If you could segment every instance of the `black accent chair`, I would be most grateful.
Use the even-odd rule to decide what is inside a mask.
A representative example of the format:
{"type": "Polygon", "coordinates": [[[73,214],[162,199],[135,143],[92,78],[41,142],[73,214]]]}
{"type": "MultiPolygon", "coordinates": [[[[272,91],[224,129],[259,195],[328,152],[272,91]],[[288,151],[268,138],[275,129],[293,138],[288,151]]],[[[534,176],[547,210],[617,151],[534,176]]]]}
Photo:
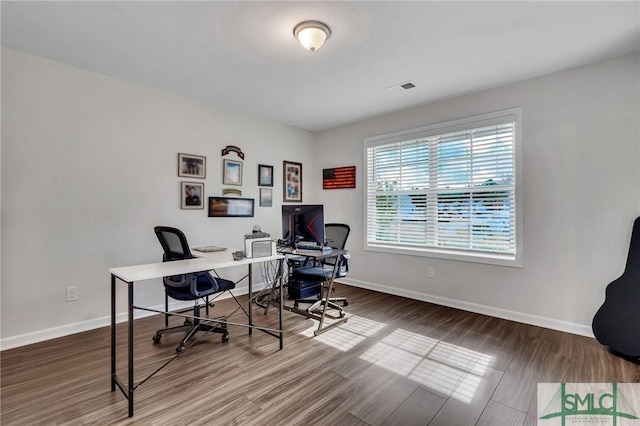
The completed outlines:
{"type": "MultiPolygon", "coordinates": [[[[350,257],[348,253],[334,258],[330,258],[326,259],[319,264],[302,266],[294,269],[291,277],[298,282],[314,283],[318,285],[319,291],[318,297],[314,298],[296,299],[293,306],[297,308],[300,303],[308,303],[312,305],[306,310],[310,312],[316,309],[326,301],[322,296],[322,288],[331,278],[335,266],[336,269],[335,279],[347,277],[348,271],[348,261],[350,257]]],[[[330,223],[325,225],[325,233],[326,245],[335,249],[344,250],[347,239],[350,233],[350,227],[345,224],[330,223]]],[[[344,297],[329,297],[333,295],[327,295],[328,299],[327,304],[328,307],[338,310],[341,317],[343,316],[343,310],[338,304],[340,301],[344,307],[348,305],[348,300],[344,297]]]]}
{"type": "Polygon", "coordinates": [[[607,285],[604,302],[595,315],[592,322],[592,328],[595,338],[614,353],[636,363],[640,363],[640,230],[640,216],[634,220],[626,265],[622,275],[607,285]]]}
{"type": "MultiPolygon", "coordinates": [[[[228,341],[229,337],[225,316],[218,317],[207,320],[200,320],[200,299],[205,299],[207,314],[209,309],[209,296],[235,288],[235,282],[214,276],[209,271],[164,277],[163,281],[165,288],[165,311],[168,311],[168,298],[184,301],[194,301],[193,314],[194,320],[187,318],[182,326],[170,327],[157,331],[153,338],[154,343],[158,343],[164,334],[180,332],[187,332],[176,348],[176,352],[180,353],[184,351],[187,343],[198,331],[221,333],[223,342],[228,341]]],[[[164,226],[156,226],[154,230],[164,250],[163,262],[189,259],[194,258],[189,247],[184,233],[178,229],[164,226]]],[[[165,321],[168,326],[168,314],[165,321]]]]}

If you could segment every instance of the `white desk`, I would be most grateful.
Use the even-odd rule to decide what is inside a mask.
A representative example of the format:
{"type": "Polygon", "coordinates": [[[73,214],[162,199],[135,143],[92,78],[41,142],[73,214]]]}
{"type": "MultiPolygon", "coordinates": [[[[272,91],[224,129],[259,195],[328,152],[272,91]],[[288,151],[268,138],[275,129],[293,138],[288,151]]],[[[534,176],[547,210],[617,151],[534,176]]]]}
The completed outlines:
{"type": "Polygon", "coordinates": [[[151,310],[146,308],[135,306],[134,301],[134,282],[188,273],[199,272],[236,266],[247,265],[249,269],[248,278],[248,327],[250,335],[254,328],[262,331],[279,339],[279,348],[283,349],[284,340],[282,312],[283,308],[282,293],[282,276],[284,255],[279,255],[234,261],[232,257],[233,250],[227,250],[222,252],[203,253],[197,252],[198,258],[178,261],[147,264],[113,268],[109,269],[111,276],[111,392],[115,391],[117,386],[129,401],[128,409],[129,417],[133,417],[134,407],[134,395],[136,388],[152,376],[155,372],[141,381],[137,386],[134,382],[134,366],[133,335],[134,309],[151,310]],[[252,315],[252,264],[278,260],[278,271],[276,279],[280,291],[279,314],[279,329],[275,331],[264,327],[254,326],[252,315]],[[116,283],[117,279],[127,284],[128,292],[128,381],[126,387],[116,373],[116,283]]]}

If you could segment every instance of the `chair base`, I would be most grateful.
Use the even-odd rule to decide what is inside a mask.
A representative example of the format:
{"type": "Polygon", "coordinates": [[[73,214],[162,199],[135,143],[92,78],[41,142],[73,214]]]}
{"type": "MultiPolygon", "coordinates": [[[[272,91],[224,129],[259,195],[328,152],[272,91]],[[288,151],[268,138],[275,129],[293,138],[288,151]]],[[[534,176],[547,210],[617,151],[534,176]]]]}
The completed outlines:
{"type": "MultiPolygon", "coordinates": [[[[176,348],[176,353],[183,353],[188,342],[198,331],[212,332],[222,334],[222,341],[226,343],[229,339],[229,334],[226,323],[227,317],[223,316],[205,320],[195,319],[192,323],[189,319],[185,320],[185,324],[181,326],[171,327],[159,330],[155,334],[152,339],[154,343],[159,343],[163,335],[172,333],[187,332],[176,348]],[[215,322],[219,323],[215,325],[209,324],[215,322]]],[[[195,316],[199,316],[199,312],[196,312],[195,316]]]]}
{"type": "Polygon", "coordinates": [[[341,306],[337,305],[342,302],[342,306],[348,306],[348,302],[347,298],[343,297],[336,298],[329,298],[328,300],[324,298],[308,299],[296,299],[294,303],[294,308],[298,308],[299,303],[307,303],[312,304],[305,310],[310,313],[322,307],[326,303],[327,308],[331,308],[337,310],[340,318],[344,317],[344,312],[341,306]]]}

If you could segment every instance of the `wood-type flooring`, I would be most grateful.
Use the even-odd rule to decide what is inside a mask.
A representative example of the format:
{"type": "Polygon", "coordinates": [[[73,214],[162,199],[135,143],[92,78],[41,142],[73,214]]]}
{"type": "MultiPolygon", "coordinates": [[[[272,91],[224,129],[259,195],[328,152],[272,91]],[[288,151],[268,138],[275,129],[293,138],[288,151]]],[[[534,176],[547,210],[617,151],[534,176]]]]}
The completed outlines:
{"type": "MultiPolygon", "coordinates": [[[[285,310],[285,348],[279,352],[277,339],[257,331],[250,336],[245,328],[230,327],[230,342],[222,343],[220,335],[201,333],[182,355],[175,357],[175,347],[181,335],[164,335],[159,345],[151,342],[155,330],[164,326],[163,316],[135,320],[136,383],[170,359],[174,360],[138,388],[135,395],[135,416],[127,418],[127,402],[119,390],[110,392],[110,327],[106,327],[1,352],[0,424],[7,425],[421,425],[535,425],[537,421],[537,384],[567,382],[640,382],[640,366],[611,354],[593,339],[338,284],[337,294],[349,297],[348,323],[313,338],[314,321],[285,310]]],[[[125,324],[118,324],[118,374],[126,381],[125,324]]],[[[274,327],[278,324],[275,308],[267,313],[255,309],[256,322],[274,327]]],[[[233,299],[218,301],[211,314],[221,314],[235,309],[233,299]]],[[[240,310],[230,320],[247,322],[240,310]]],[[[172,318],[173,324],[179,324],[182,319],[172,318]]]]}

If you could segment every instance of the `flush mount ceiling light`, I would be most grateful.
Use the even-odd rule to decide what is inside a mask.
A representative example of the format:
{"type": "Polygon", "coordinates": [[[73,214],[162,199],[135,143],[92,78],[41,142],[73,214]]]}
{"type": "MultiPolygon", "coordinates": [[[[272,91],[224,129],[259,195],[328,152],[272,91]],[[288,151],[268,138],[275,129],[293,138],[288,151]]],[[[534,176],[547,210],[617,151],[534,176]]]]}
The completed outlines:
{"type": "Polygon", "coordinates": [[[312,52],[320,48],[323,44],[331,35],[331,29],[325,24],[318,21],[305,21],[297,24],[293,31],[294,36],[297,38],[303,47],[312,52]]]}

